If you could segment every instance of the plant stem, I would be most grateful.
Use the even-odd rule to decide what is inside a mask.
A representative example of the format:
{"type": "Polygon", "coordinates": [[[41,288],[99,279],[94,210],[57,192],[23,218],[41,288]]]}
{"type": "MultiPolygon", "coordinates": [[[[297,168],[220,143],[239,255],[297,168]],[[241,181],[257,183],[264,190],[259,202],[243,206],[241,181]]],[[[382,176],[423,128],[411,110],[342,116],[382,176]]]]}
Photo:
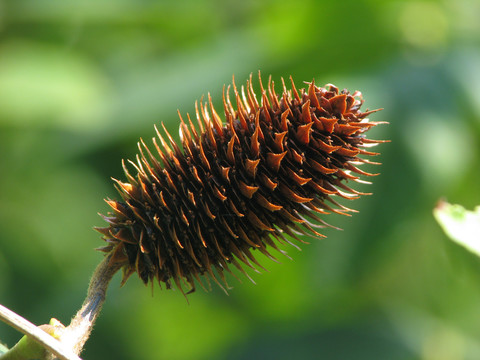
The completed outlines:
{"type": "MultiPolygon", "coordinates": [[[[91,279],[87,293],[87,296],[81,308],[72,320],[69,326],[65,328],[60,323],[62,330],[58,340],[58,336],[54,337],[4,306],[0,305],[0,320],[20,331],[41,345],[50,352],[46,359],[77,360],[81,360],[78,356],[81,352],[91,332],[96,319],[99,315],[103,304],[105,300],[107,287],[113,276],[124,264],[111,262],[111,255],[107,255],[97,267],[91,279]]],[[[33,345],[22,338],[17,345],[0,356],[1,358],[24,359],[24,355],[35,349],[33,345]]]]}
{"type": "MultiPolygon", "coordinates": [[[[6,323],[34,340],[62,360],[81,360],[77,355],[67,348],[59,341],[16,313],[1,305],[0,306],[0,319],[6,323]]],[[[1,356],[3,358],[8,358],[13,352],[17,352],[19,348],[14,347],[1,356]]]]}
{"type": "Polygon", "coordinates": [[[106,296],[106,291],[109,283],[113,276],[124,264],[118,263],[111,263],[111,255],[107,255],[97,267],[91,279],[86,298],[81,308],[72,320],[70,324],[65,330],[61,337],[61,341],[64,346],[71,349],[76,354],[80,354],[92,330],[94,324],[100,312],[106,296]]]}

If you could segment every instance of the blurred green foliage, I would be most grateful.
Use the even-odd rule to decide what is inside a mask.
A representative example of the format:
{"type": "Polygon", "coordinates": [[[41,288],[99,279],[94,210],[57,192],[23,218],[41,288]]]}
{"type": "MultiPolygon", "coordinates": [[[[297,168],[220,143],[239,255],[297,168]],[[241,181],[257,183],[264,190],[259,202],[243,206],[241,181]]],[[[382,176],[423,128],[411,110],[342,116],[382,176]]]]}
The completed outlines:
{"type": "MultiPolygon", "coordinates": [[[[383,174],[359,189],[375,193],[348,205],[360,211],[351,218],[329,216],[329,222],[346,230],[325,229],[328,240],[313,240],[300,251],[288,249],[293,261],[281,257],[281,266],[265,258],[260,260],[271,272],[252,275],[258,285],[231,279],[230,297],[214,287],[211,293],[201,291],[189,296],[189,305],[179,292],[145,288],[134,277],[121,289],[117,277],[110,287],[106,304],[84,354],[85,359],[388,359],[456,360],[480,358],[480,264],[478,258],[447,240],[433,218],[432,209],[440,196],[472,208],[480,202],[480,33],[480,1],[476,0],[400,1],[187,0],[183,1],[123,0],[0,0],[0,302],[37,324],[47,323],[54,316],[66,324],[81,304],[91,272],[102,257],[92,250],[103,243],[91,228],[104,222],[96,213],[109,211],[102,198],[115,196],[110,176],[122,179],[121,158],[135,158],[137,138],[150,139],[154,134],[153,125],[162,122],[175,135],[178,127],[177,111],[194,113],[194,101],[209,91],[220,109],[221,90],[234,73],[238,84],[258,70],[277,81],[292,74],[298,85],[315,77],[317,84],[333,83],[342,88],[363,91],[367,108],[386,108],[371,119],[391,122],[372,131],[371,137],[392,140],[390,144],[379,145],[381,168],[369,168],[383,174]]],[[[0,339],[12,347],[21,335],[0,323],[0,339]]]]}

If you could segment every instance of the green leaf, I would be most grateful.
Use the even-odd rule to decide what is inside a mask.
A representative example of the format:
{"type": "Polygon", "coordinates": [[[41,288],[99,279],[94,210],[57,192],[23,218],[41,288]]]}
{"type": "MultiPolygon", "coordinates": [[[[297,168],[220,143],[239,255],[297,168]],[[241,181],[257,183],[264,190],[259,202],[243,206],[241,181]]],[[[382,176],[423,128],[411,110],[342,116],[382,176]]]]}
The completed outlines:
{"type": "Polygon", "coordinates": [[[444,201],[440,201],[434,210],[434,216],[450,239],[458,243],[477,255],[480,256],[480,206],[477,206],[473,211],[469,211],[460,205],[450,204],[444,201]]]}

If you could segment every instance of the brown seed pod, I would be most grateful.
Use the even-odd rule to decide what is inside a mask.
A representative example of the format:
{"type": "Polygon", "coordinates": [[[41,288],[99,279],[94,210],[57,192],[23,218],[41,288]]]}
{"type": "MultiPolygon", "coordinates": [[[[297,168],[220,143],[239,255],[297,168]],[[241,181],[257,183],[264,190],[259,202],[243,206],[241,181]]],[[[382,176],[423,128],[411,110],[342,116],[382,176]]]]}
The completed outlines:
{"type": "Polygon", "coordinates": [[[376,164],[358,155],[378,155],[365,149],[383,141],[366,139],[364,133],[380,122],[369,122],[366,116],[378,110],[361,112],[362,99],[359,91],[351,94],[332,85],[317,87],[312,80],[307,89],[297,90],[291,78],[292,89],[288,91],[282,78],[283,93],[278,97],[270,77],[266,90],[259,75],[261,94],[260,101],[254,94],[251,77],[239,93],[233,81],[235,109],[229,96],[230,86],[223,92],[224,124],[213,106],[209,94],[207,103],[196,104],[197,131],[188,115],[186,121],[180,116],[180,131],[183,152],[162,125],[166,138],[156,129],[158,138],[153,139],[155,156],[141,139],[136,163],[128,161],[135,170],[134,176],[123,166],[128,182],[115,181],[122,200],[106,200],[113,212],[104,217],[110,226],[98,229],[108,244],[99,250],[112,254],[112,261],[123,263],[124,281],[135,271],[146,284],[155,278],[170,289],[173,281],[183,293],[182,283],[188,283],[191,291],[195,290],[195,279],[203,286],[200,276],[205,274],[222,287],[219,279],[225,284],[224,270],[231,272],[231,264],[248,277],[242,266],[261,267],[252,253],[254,249],[273,259],[270,248],[280,251],[275,243],[290,243],[291,238],[302,242],[298,235],[322,236],[316,229],[328,226],[322,216],[331,212],[345,214],[353,210],[339,204],[334,197],[353,199],[365,194],[352,189],[344,183],[350,180],[363,183],[356,174],[372,176],[356,167],[364,163],[376,164]]]}

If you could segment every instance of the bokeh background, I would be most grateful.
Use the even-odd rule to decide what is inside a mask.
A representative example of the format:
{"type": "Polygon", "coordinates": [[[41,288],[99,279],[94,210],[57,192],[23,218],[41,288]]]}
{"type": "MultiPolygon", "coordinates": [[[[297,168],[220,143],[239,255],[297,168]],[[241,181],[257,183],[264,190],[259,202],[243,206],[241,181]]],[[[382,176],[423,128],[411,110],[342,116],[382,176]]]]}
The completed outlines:
{"type": "MultiPolygon", "coordinates": [[[[221,88],[235,75],[238,84],[259,70],[277,81],[292,74],[298,85],[315,77],[317,84],[333,83],[342,88],[363,91],[366,108],[385,108],[370,118],[391,123],[371,130],[371,137],[393,141],[380,146],[382,167],[368,169],[381,172],[372,185],[358,188],[375,194],[348,204],[361,212],[351,218],[330,216],[329,222],[345,230],[325,229],[328,238],[287,250],[294,260],[278,256],[282,264],[260,259],[271,272],[252,275],[257,284],[232,279],[229,297],[216,287],[209,294],[201,290],[189,296],[189,305],[180,292],[146,288],[133,276],[122,289],[117,276],[111,285],[103,312],[83,355],[85,359],[391,359],[455,360],[480,358],[480,260],[446,238],[432,217],[432,209],[441,197],[472,209],[480,200],[480,0],[399,1],[179,0],[160,1],[116,0],[0,0],[0,302],[37,324],[47,323],[52,316],[67,324],[83,300],[89,277],[102,255],[92,250],[103,243],[91,227],[105,224],[96,212],[108,212],[103,198],[116,196],[110,177],[122,179],[121,158],[134,158],[139,136],[149,141],[154,134],[153,124],[164,122],[171,133],[178,134],[177,111],[194,113],[194,101],[209,91],[220,110],[221,88]]],[[[12,347],[21,334],[0,323],[0,339],[12,347]]]]}

